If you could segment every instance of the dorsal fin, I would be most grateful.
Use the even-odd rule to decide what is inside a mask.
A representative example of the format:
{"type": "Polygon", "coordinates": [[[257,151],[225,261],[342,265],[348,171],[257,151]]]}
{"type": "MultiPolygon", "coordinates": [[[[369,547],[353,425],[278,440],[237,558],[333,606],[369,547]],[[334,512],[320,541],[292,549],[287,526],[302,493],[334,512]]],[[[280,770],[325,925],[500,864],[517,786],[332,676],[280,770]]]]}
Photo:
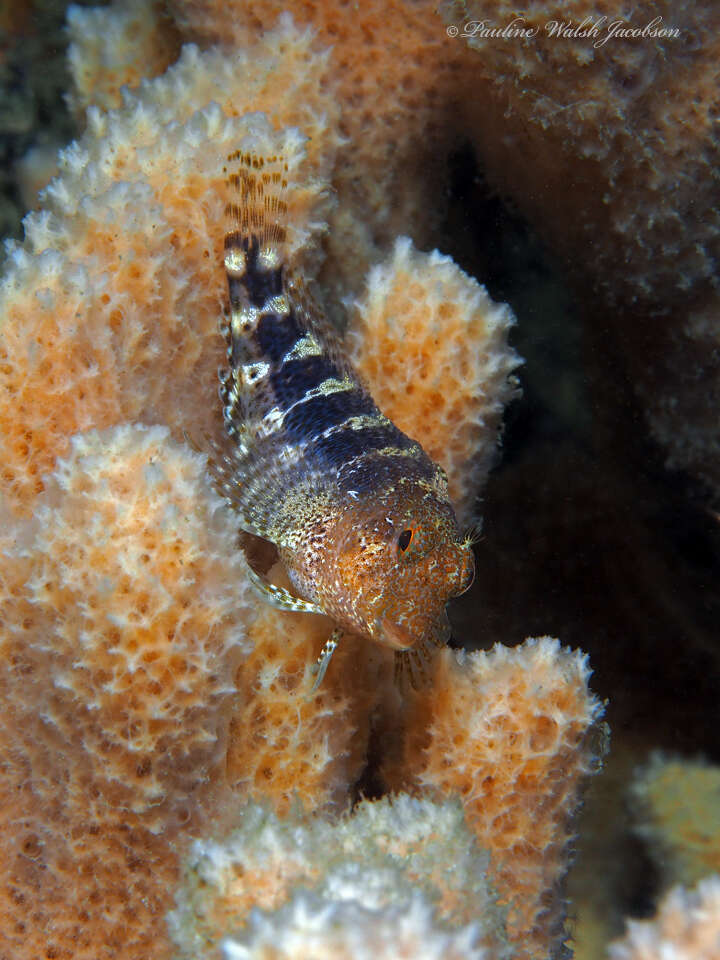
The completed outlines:
{"type": "Polygon", "coordinates": [[[228,156],[225,171],[229,199],[226,207],[225,264],[229,276],[244,273],[243,260],[255,240],[258,260],[267,269],[276,263],[280,267],[286,260],[288,163],[282,154],[264,155],[257,152],[238,150],[228,156]]]}
{"type": "Polygon", "coordinates": [[[221,394],[227,427],[248,454],[250,447],[240,439],[242,433],[249,441],[253,434],[255,417],[264,413],[268,402],[262,399],[268,392],[266,376],[269,369],[264,352],[254,337],[263,311],[272,311],[282,318],[289,311],[283,294],[283,271],[286,265],[288,161],[281,153],[265,154],[257,151],[239,149],[228,155],[224,169],[227,193],[224,256],[230,304],[229,322],[223,328],[228,348],[229,369],[221,376],[221,394]]]}

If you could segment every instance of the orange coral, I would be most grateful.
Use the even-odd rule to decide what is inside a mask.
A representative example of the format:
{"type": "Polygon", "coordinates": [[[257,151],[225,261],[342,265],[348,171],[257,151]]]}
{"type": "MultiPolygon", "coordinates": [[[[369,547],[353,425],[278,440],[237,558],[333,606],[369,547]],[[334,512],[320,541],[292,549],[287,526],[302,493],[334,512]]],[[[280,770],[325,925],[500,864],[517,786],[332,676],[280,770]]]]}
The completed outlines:
{"type": "Polygon", "coordinates": [[[140,81],[163,73],[177,58],[180,46],[178,35],[167,18],[162,15],[159,4],[140,0],[124,0],[105,7],[88,8],[79,6],[69,6],[67,18],[71,42],[68,53],[68,60],[73,80],[72,105],[77,112],[83,111],[91,104],[107,109],[118,108],[122,103],[121,87],[136,87],[140,81]]]}
{"type": "Polygon", "coordinates": [[[314,812],[343,809],[349,802],[349,792],[365,765],[371,713],[381,693],[392,684],[392,667],[387,653],[355,637],[347,636],[341,641],[323,685],[310,697],[313,680],[311,670],[334,625],[328,617],[284,612],[263,606],[249,634],[254,650],[237,675],[238,700],[231,724],[227,756],[227,780],[244,795],[259,800],[271,800],[278,810],[286,813],[294,803],[314,812]]]}
{"type": "Polygon", "coordinates": [[[87,134],[62,155],[62,175],[47,188],[47,211],[26,218],[27,244],[10,249],[10,268],[0,291],[0,312],[4,316],[0,366],[0,442],[4,487],[16,508],[28,510],[43,475],[66,450],[72,433],[125,421],[170,423],[179,439],[183,429],[197,436],[220,429],[219,405],[212,402],[223,345],[216,331],[226,292],[220,261],[223,209],[222,154],[246,142],[265,149],[282,148],[302,186],[290,194],[294,249],[306,248],[308,237],[322,227],[321,195],[334,137],[326,125],[335,108],[321,91],[326,61],[312,50],[311,38],[286,23],[263,40],[251,78],[241,70],[243,61],[188,49],[166,75],[143,85],[120,112],[108,115],[91,110],[87,134]],[[237,117],[248,107],[269,109],[275,123],[298,124],[312,134],[310,167],[304,167],[302,137],[291,129],[278,136],[263,116],[237,117]],[[281,95],[291,82],[298,86],[298,102],[281,95]]]}
{"type": "MultiPolygon", "coordinates": [[[[257,40],[284,10],[317,31],[318,39],[331,47],[345,142],[334,179],[340,201],[332,218],[323,283],[337,301],[357,290],[357,279],[398,233],[408,233],[420,247],[436,243],[448,154],[470,140],[484,174],[497,191],[509,197],[573,267],[614,302],[610,313],[598,302],[597,325],[611,323],[658,440],[667,444],[671,465],[690,469],[720,491],[720,444],[713,400],[718,382],[718,303],[714,292],[720,259],[720,206],[716,171],[720,144],[717,132],[720,11],[704,2],[686,5],[680,23],[670,0],[634,4],[629,25],[642,28],[659,16],[662,28],[678,27],[680,37],[611,38],[604,43],[549,34],[546,24],[619,20],[620,11],[608,3],[546,1],[522,9],[522,25],[537,32],[529,40],[474,37],[472,50],[461,36],[448,35],[433,3],[423,0],[372,1],[356,6],[312,0],[263,0],[250,6],[233,0],[171,0],[170,9],[182,34],[203,43],[246,44],[257,40]],[[697,313],[709,321],[699,332],[697,313]]],[[[455,1],[440,5],[448,25],[459,32],[469,20],[503,28],[518,14],[511,2],[455,1]]]]}
{"type": "Polygon", "coordinates": [[[4,845],[0,889],[0,942],[11,956],[98,957],[123,945],[124,956],[146,956],[153,943],[159,954],[163,931],[161,911],[176,868],[171,844],[179,829],[213,801],[213,786],[224,756],[235,667],[248,650],[245,632],[251,617],[243,556],[236,550],[233,521],[205,477],[202,460],[170,443],[168,429],[127,427],[76,437],[36,505],[34,518],[7,527],[0,556],[2,640],[0,750],[3,760],[0,807],[4,845]]]}
{"type": "Polygon", "coordinates": [[[563,941],[564,911],[558,890],[568,866],[568,820],[577,806],[580,783],[598,759],[589,733],[596,729],[603,707],[586,687],[589,673],[585,657],[562,648],[556,640],[541,637],[512,648],[497,646],[491,651],[465,655],[446,650],[440,653],[430,685],[411,696],[404,722],[404,741],[400,755],[386,769],[387,784],[394,789],[413,787],[438,795],[459,795],[478,842],[492,853],[492,874],[502,898],[509,903],[508,932],[520,957],[542,957],[563,941]]]}
{"type": "MultiPolygon", "coordinates": [[[[351,901],[377,910],[408,898],[408,883],[431,892],[441,918],[455,927],[475,918],[484,928],[490,957],[540,958],[558,949],[564,938],[562,900],[558,892],[567,866],[568,820],[577,805],[581,779],[598,764],[592,734],[600,732],[601,705],[587,690],[588,669],[585,658],[544,637],[511,650],[500,647],[467,657],[444,650],[435,663],[429,687],[413,693],[402,717],[384,702],[385,725],[378,735],[387,756],[382,775],[391,789],[413,788],[420,795],[415,801],[402,793],[392,802],[361,803],[350,816],[334,824],[304,819],[299,805],[282,821],[251,805],[241,813],[240,827],[223,840],[198,840],[187,863],[170,927],[183,956],[192,956],[201,944],[209,947],[247,923],[253,906],[264,909],[279,938],[285,929],[284,910],[297,886],[308,888],[320,895],[326,906],[325,921],[317,920],[318,944],[332,941],[334,901],[351,901]],[[490,880],[508,906],[509,952],[505,945],[505,925],[481,880],[488,863],[458,830],[452,799],[459,798],[479,846],[490,849],[490,880]]],[[[263,717],[258,728],[260,737],[270,728],[263,717]]],[[[281,755],[270,759],[273,770],[281,766],[281,755]]],[[[268,673],[278,676],[277,666],[271,661],[268,673]]],[[[260,742],[255,748],[260,756],[266,744],[260,742]]]]}
{"type": "Polygon", "coordinates": [[[301,0],[290,5],[280,0],[261,0],[250,5],[234,0],[171,0],[168,7],[183,35],[198,42],[244,46],[259,39],[287,10],[298,23],[312,26],[320,43],[332,49],[332,73],[342,110],[339,128],[346,140],[339,152],[334,184],[339,200],[328,236],[329,263],[322,276],[324,289],[337,300],[357,288],[358,279],[399,233],[408,233],[420,247],[428,242],[443,211],[433,202],[438,194],[438,183],[445,179],[445,155],[466,136],[462,129],[463,101],[477,93],[472,53],[461,43],[449,43],[433,3],[374,0],[357,5],[301,0]]]}
{"type": "Polygon", "coordinates": [[[482,286],[462,272],[448,256],[415,252],[409,239],[399,238],[388,262],[372,269],[363,298],[357,303],[350,335],[353,362],[367,381],[380,410],[409,435],[420,440],[428,455],[446,469],[450,479],[450,495],[462,525],[471,521],[476,496],[494,462],[504,405],[518,394],[517,381],[510,373],[521,361],[506,342],[514,317],[508,306],[493,304],[482,286]]]}
{"type": "MultiPolygon", "coordinates": [[[[345,637],[318,694],[306,701],[309,667],[326,635],[326,623],[264,610],[252,632],[258,649],[244,668],[237,669],[238,641],[249,619],[243,568],[230,522],[200,476],[199,462],[169,438],[219,429],[215,371],[222,348],[215,326],[226,292],[219,261],[223,152],[241,147],[280,149],[288,156],[296,186],[291,193],[290,240],[311,276],[321,262],[316,239],[330,207],[325,196],[339,142],[339,105],[328,66],[311,33],[286,20],[235,54],[185,48],[176,66],[123,98],[123,108],[109,114],[90,108],[87,133],[62,156],[62,174],[47,190],[48,210],[26,220],[27,243],[13,248],[1,295],[5,327],[1,361],[0,448],[3,486],[16,543],[7,543],[0,566],[6,634],[1,681],[9,706],[2,720],[5,834],[12,839],[4,875],[5,938],[17,954],[96,957],[112,950],[130,957],[164,953],[162,915],[176,871],[177,850],[210,822],[224,823],[240,798],[264,793],[284,811],[298,791],[306,808],[336,809],[346,803],[367,749],[374,759],[395,744],[400,732],[386,723],[398,696],[382,654],[345,637]],[[94,428],[142,420],[171,428],[121,428],[82,436],[94,428]]],[[[340,285],[357,282],[363,262],[392,231],[391,187],[407,189],[396,215],[409,217],[417,192],[394,168],[357,186],[359,167],[347,162],[337,178],[345,205],[331,236],[340,285]],[[364,238],[359,267],[352,238],[364,238]],[[362,225],[356,215],[365,205],[370,213],[362,225]]],[[[462,330],[478,290],[440,257],[408,253],[411,268],[465,290],[462,310],[448,314],[462,330]]],[[[357,323],[380,331],[380,350],[393,345],[388,316],[397,306],[391,295],[385,305],[368,302],[357,323]]],[[[425,284],[430,306],[411,317],[419,357],[431,352],[419,333],[420,317],[442,309],[425,284]]],[[[514,357],[504,350],[495,386],[505,398],[514,357]]],[[[463,470],[457,458],[474,432],[459,424],[450,471],[463,470]]],[[[403,134],[401,155],[408,159],[428,114],[403,134]]],[[[414,78],[409,104],[423,98],[417,73],[431,68],[411,62],[401,68],[414,78]]],[[[445,46],[416,21],[436,65],[445,46]]],[[[458,725],[474,682],[468,675],[458,685],[458,725]]],[[[365,84],[361,43],[348,82],[365,84]]],[[[391,131],[405,127],[395,108],[384,113],[391,131]]],[[[449,96],[454,67],[437,66],[449,96]]],[[[473,418],[477,410],[466,396],[456,415],[473,418]]],[[[420,442],[435,443],[444,421],[438,417],[432,438],[418,431],[420,442]]],[[[391,7],[398,30],[403,9],[391,7]]]]}

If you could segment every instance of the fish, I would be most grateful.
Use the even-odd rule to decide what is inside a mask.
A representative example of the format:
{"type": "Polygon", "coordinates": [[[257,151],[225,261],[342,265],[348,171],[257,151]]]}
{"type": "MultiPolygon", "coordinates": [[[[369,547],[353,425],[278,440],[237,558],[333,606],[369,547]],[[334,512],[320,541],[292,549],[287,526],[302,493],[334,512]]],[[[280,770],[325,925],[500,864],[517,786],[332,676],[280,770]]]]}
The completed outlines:
{"type": "Polygon", "coordinates": [[[402,433],[379,409],[347,357],[341,339],[292,262],[288,240],[288,162],[282,155],[238,150],[229,155],[223,170],[228,195],[223,253],[230,306],[220,327],[227,346],[227,366],[218,372],[226,439],[210,461],[217,489],[236,512],[241,530],[274,544],[293,588],[288,591],[251,571],[253,584],[267,602],[284,609],[326,614],[337,624],[318,658],[313,692],[321,683],[338,643],[347,632],[394,650],[397,671],[449,641],[450,630],[446,604],[467,590],[475,576],[471,536],[462,536],[449,498],[447,476],[415,440],[402,433]]]}

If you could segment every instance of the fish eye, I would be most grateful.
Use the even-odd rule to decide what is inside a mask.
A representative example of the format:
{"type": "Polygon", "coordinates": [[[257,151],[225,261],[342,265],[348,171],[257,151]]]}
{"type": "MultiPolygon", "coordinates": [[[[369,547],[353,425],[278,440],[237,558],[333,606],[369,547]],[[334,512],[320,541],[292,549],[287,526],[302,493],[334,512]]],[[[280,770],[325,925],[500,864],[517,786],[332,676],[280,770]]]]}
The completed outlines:
{"type": "Polygon", "coordinates": [[[407,529],[402,531],[398,539],[398,547],[403,553],[407,550],[413,538],[414,531],[411,529],[407,529]]]}

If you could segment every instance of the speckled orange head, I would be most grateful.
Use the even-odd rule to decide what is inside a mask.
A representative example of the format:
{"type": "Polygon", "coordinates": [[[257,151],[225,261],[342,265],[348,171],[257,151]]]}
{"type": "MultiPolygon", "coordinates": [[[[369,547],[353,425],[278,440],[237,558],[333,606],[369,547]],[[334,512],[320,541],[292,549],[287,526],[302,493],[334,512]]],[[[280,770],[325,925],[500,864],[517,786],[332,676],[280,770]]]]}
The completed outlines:
{"type": "Polygon", "coordinates": [[[474,559],[469,541],[461,538],[451,505],[427,493],[419,491],[408,503],[407,495],[386,497],[369,508],[367,504],[346,511],[341,522],[342,529],[335,531],[336,552],[323,599],[328,611],[350,630],[400,652],[448,642],[450,630],[446,609],[447,602],[467,590],[474,578],[474,559]]]}

